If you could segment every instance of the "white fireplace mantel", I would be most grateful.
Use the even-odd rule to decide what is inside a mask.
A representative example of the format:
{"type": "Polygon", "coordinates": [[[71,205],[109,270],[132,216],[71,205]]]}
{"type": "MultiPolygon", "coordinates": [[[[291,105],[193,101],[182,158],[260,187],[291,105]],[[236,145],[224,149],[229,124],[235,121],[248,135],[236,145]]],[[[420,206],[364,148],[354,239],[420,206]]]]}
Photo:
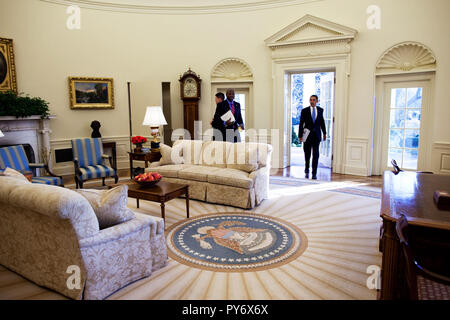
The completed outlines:
{"type": "Polygon", "coordinates": [[[4,133],[4,137],[0,138],[0,145],[17,144],[26,143],[30,144],[33,148],[37,161],[51,164],[51,161],[48,161],[50,156],[50,135],[51,131],[50,126],[50,120],[55,119],[56,115],[51,115],[47,118],[43,119],[38,115],[21,118],[17,118],[13,116],[0,116],[0,130],[4,133]]]}

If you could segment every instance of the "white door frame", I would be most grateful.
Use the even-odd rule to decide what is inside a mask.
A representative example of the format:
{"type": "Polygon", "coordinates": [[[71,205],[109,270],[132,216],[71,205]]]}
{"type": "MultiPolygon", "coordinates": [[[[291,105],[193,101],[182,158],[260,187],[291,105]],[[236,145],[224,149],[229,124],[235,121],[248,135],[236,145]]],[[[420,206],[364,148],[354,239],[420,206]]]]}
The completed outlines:
{"type": "MultiPolygon", "coordinates": [[[[255,111],[253,107],[253,82],[223,82],[221,83],[211,83],[211,95],[212,99],[211,108],[211,114],[214,114],[216,106],[215,101],[215,95],[218,91],[220,89],[226,88],[230,88],[248,90],[248,104],[246,107],[246,121],[245,127],[249,129],[254,127],[254,117],[255,111]]],[[[226,99],[226,92],[223,92],[225,96],[226,99]]]]}
{"type": "Polygon", "coordinates": [[[280,168],[286,167],[290,158],[288,152],[290,152],[291,128],[285,118],[288,113],[285,91],[286,78],[288,74],[299,72],[305,73],[309,71],[319,72],[324,71],[334,71],[336,80],[335,87],[335,93],[334,114],[335,120],[333,128],[333,147],[332,154],[334,155],[332,163],[332,172],[337,173],[344,173],[345,163],[345,139],[347,131],[347,118],[349,83],[349,54],[339,54],[326,57],[322,56],[316,57],[308,57],[293,59],[273,60],[273,85],[274,99],[273,118],[272,127],[280,130],[279,151],[279,159],[274,159],[278,164],[280,168]]]}
{"type": "MultiPolygon", "coordinates": [[[[291,94],[292,96],[291,87],[292,83],[291,82],[291,76],[294,74],[318,73],[325,72],[333,72],[336,78],[335,69],[320,69],[314,70],[308,69],[307,71],[303,70],[292,72],[287,73],[286,85],[288,86],[288,90],[286,91],[286,95],[285,99],[286,103],[286,112],[288,116],[287,119],[287,127],[290,128],[290,133],[292,129],[292,107],[291,94]]],[[[292,134],[288,134],[287,137],[288,142],[287,145],[287,166],[291,166],[291,158],[292,138],[292,134]]],[[[333,94],[333,115],[334,117],[335,104],[334,97],[335,93],[335,89],[332,94],[333,94]]],[[[331,137],[332,143],[331,142],[332,149],[334,144],[334,137],[333,134],[331,137]]],[[[332,128],[334,132],[334,126],[335,125],[331,125],[332,128]]],[[[333,148],[332,150],[332,156],[333,154],[333,148]]],[[[328,135],[331,134],[327,132],[328,135]]],[[[332,163],[331,166],[332,168],[332,163]]]]}
{"type": "Polygon", "coordinates": [[[373,151],[371,171],[371,175],[381,175],[388,167],[385,162],[385,147],[382,141],[387,141],[386,133],[387,129],[382,126],[390,116],[386,114],[387,104],[391,103],[387,99],[386,90],[397,84],[401,87],[406,83],[416,84],[424,87],[422,99],[421,124],[419,143],[419,155],[418,170],[431,171],[432,167],[431,156],[432,133],[431,122],[433,111],[434,73],[434,72],[421,73],[398,75],[389,75],[377,76],[376,83],[375,122],[373,136],[373,151]]]}

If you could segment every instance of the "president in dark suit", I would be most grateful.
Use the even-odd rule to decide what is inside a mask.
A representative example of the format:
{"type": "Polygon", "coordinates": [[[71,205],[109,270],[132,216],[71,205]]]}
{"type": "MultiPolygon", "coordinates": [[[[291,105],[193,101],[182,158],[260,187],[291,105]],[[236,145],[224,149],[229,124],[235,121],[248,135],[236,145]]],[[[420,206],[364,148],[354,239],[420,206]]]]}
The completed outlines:
{"type": "Polygon", "coordinates": [[[239,103],[234,100],[235,94],[234,89],[228,89],[226,92],[227,99],[217,105],[216,110],[212,124],[215,129],[221,131],[223,137],[223,141],[235,142],[239,142],[242,140],[240,138],[239,127],[243,130],[245,130],[243,121],[241,113],[241,107],[239,103]],[[236,121],[233,122],[229,120],[225,122],[220,117],[229,111],[231,111],[236,121]]]}
{"type": "Polygon", "coordinates": [[[298,136],[303,145],[305,157],[305,177],[309,179],[309,171],[311,152],[313,153],[312,166],[312,179],[317,179],[317,171],[319,156],[319,146],[322,139],[321,130],[323,134],[323,140],[326,140],[326,128],[322,108],[317,106],[318,99],[317,95],[312,95],[310,98],[310,107],[302,109],[300,117],[300,120],[298,136]],[[303,135],[304,129],[310,130],[309,134],[305,141],[303,141],[303,135]]]}

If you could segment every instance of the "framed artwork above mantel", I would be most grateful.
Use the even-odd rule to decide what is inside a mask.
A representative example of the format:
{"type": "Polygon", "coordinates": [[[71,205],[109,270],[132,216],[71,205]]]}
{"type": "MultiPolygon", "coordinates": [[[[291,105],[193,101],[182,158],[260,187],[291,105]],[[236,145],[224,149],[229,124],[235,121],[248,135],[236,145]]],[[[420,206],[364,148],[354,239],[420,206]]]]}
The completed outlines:
{"type": "Polygon", "coordinates": [[[0,92],[9,91],[13,91],[17,93],[17,85],[15,64],[14,60],[13,41],[12,39],[2,38],[0,36],[0,92]]]}
{"type": "Polygon", "coordinates": [[[69,83],[70,105],[71,109],[114,109],[114,94],[113,79],[111,78],[78,77],[69,77],[69,83]]]}

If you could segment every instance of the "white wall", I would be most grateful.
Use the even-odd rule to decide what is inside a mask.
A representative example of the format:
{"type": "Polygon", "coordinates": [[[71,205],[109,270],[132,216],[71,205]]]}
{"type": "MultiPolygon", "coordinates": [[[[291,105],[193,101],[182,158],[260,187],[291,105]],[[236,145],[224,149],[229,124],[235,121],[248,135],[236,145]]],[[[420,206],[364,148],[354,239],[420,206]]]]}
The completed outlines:
{"type": "Polygon", "coordinates": [[[438,63],[434,92],[433,141],[450,145],[450,109],[447,104],[450,99],[450,44],[448,40],[450,0],[330,0],[255,11],[190,15],[139,14],[85,9],[81,9],[81,30],[67,30],[66,25],[66,6],[35,0],[0,0],[0,37],[13,38],[19,91],[35,96],[39,96],[50,102],[51,112],[58,117],[52,124],[52,141],[65,141],[70,138],[90,135],[90,122],[98,119],[102,124],[101,132],[104,137],[126,137],[128,133],[128,118],[127,81],[132,82],[133,120],[134,134],[148,135],[148,129],[141,126],[146,106],[161,103],[161,81],[171,81],[172,117],[174,128],[183,126],[182,103],[179,97],[179,76],[190,67],[203,78],[200,105],[200,118],[206,128],[213,112],[209,81],[211,69],[219,61],[228,57],[240,57],[252,67],[254,83],[255,128],[270,128],[272,111],[271,51],[264,44],[265,39],[306,14],[317,16],[355,29],[359,32],[352,44],[352,56],[348,112],[349,122],[347,137],[370,140],[373,109],[375,63],[385,50],[395,44],[407,40],[421,42],[434,50],[438,63]],[[67,76],[94,76],[115,78],[115,110],[70,110],[67,76]],[[380,6],[382,15],[382,30],[368,30],[366,26],[366,8],[373,4],[380,6]]]}

